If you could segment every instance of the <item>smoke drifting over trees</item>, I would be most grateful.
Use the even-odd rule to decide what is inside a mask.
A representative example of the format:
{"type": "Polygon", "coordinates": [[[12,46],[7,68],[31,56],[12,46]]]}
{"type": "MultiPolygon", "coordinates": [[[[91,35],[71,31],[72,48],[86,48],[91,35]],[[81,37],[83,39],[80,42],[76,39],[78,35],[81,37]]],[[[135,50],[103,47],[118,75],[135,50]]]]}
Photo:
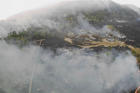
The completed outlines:
{"type": "Polygon", "coordinates": [[[0,57],[1,59],[0,64],[1,62],[0,69],[0,80],[1,84],[0,85],[1,89],[5,91],[7,93],[23,93],[28,92],[29,85],[31,74],[32,76],[32,72],[34,69],[33,83],[33,87],[32,89],[33,93],[39,93],[37,92],[45,93],[49,92],[54,93],[52,92],[61,93],[72,93],[70,92],[77,93],[83,93],[87,92],[90,93],[94,92],[99,93],[105,92],[103,93],[122,93],[123,91],[127,91],[135,88],[139,83],[138,67],[137,66],[135,57],[131,55],[132,54],[128,51],[118,53],[116,50],[112,51],[103,51],[99,53],[93,52],[90,53],[85,50],[73,49],[71,51],[67,49],[58,49],[57,51],[57,55],[53,53],[53,52],[49,50],[45,50],[45,51],[38,47],[33,46],[27,47],[20,49],[13,45],[9,45],[4,42],[1,42],[0,47],[0,57]]]}
{"type": "MultiPolygon", "coordinates": [[[[64,2],[59,5],[56,5],[52,7],[40,9],[32,11],[27,12],[24,14],[20,14],[16,16],[12,17],[7,20],[0,22],[0,34],[1,38],[0,45],[0,93],[27,93],[32,91],[32,93],[121,93],[128,92],[134,89],[140,85],[139,73],[139,69],[137,65],[137,60],[127,48],[123,51],[118,51],[117,49],[113,48],[109,50],[105,49],[98,52],[93,49],[83,49],[71,47],[69,48],[56,48],[54,52],[52,49],[47,48],[45,49],[36,45],[31,44],[27,46],[19,47],[14,44],[10,44],[3,40],[10,32],[14,32],[18,33],[24,31],[31,31],[32,33],[41,32],[46,32],[54,36],[61,38],[70,35],[72,36],[73,34],[80,35],[87,34],[85,35],[94,34],[104,38],[110,35],[111,36],[118,39],[123,39],[128,37],[123,33],[118,31],[115,26],[109,25],[113,22],[117,22],[112,25],[119,23],[126,23],[134,19],[136,20],[139,16],[139,14],[131,9],[117,4],[109,0],[86,0],[88,1],[80,0],[74,1],[64,2]],[[128,19],[123,16],[127,14],[129,14],[128,19]],[[94,16],[88,16],[92,14],[94,16]],[[101,16],[105,14],[105,17],[101,16]],[[97,14],[99,15],[94,15],[94,13],[97,14]],[[111,14],[111,16],[107,15],[111,14]]],[[[18,36],[12,40],[18,39],[25,38],[24,36],[18,37],[18,36]]],[[[29,40],[30,36],[25,39],[29,40]]]]}

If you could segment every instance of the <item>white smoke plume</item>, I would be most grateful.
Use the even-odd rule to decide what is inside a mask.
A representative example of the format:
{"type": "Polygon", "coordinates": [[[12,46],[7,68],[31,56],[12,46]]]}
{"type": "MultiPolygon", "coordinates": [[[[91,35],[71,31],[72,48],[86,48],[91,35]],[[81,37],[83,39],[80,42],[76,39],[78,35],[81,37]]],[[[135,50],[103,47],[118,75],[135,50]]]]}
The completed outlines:
{"type": "MultiPolygon", "coordinates": [[[[0,93],[61,93],[120,93],[127,92],[136,88],[140,83],[137,62],[136,58],[128,51],[120,52],[114,49],[109,51],[108,50],[102,51],[98,53],[92,50],[76,49],[75,48],[69,49],[57,49],[55,53],[51,50],[47,49],[43,49],[40,47],[31,45],[31,46],[20,48],[14,45],[8,44],[4,41],[0,41],[0,93]]],[[[9,32],[26,30],[29,27],[37,27],[42,28],[41,30],[47,31],[51,33],[53,31],[61,32],[63,34],[67,33],[86,34],[90,33],[95,34],[99,34],[97,35],[104,36],[110,34],[110,33],[119,38],[124,36],[119,33],[108,28],[106,25],[100,28],[96,28],[87,21],[82,14],[77,15],[77,11],[78,12],[82,10],[87,11],[95,11],[101,9],[109,8],[109,4],[110,0],[96,0],[97,2],[89,0],[84,0],[80,1],[70,2],[67,5],[65,2],[57,6],[45,9],[36,11],[38,12],[32,12],[27,15],[25,15],[9,19],[5,21],[0,22],[0,37],[6,36],[9,32]],[[75,26],[68,22],[64,19],[68,14],[72,15],[76,15],[77,20],[75,26]]]]}
{"type": "Polygon", "coordinates": [[[129,51],[121,52],[121,53],[114,50],[114,52],[112,51],[103,51],[99,53],[93,52],[89,52],[85,50],[77,49],[67,50],[69,49],[59,49],[57,50],[57,54],[55,54],[50,50],[44,50],[38,47],[34,46],[26,47],[22,49],[20,49],[13,45],[8,45],[8,44],[4,42],[0,42],[0,65],[0,87],[1,93],[28,93],[31,77],[32,77],[32,93],[122,93],[125,91],[129,92],[127,91],[134,89],[140,84],[139,77],[138,69],[135,56],[134,58],[129,51]],[[34,72],[33,77],[32,76],[33,71],[34,72]]]}
{"type": "Polygon", "coordinates": [[[77,22],[72,24],[69,22],[70,21],[66,19],[65,14],[64,16],[59,18],[55,16],[54,19],[49,17],[48,18],[44,17],[40,16],[42,17],[35,17],[35,18],[33,17],[31,21],[27,24],[21,25],[22,24],[17,24],[13,23],[15,24],[8,22],[9,23],[5,22],[2,22],[0,26],[1,26],[0,28],[1,32],[0,33],[0,37],[4,37],[7,36],[8,33],[14,31],[18,32],[21,31],[25,30],[26,32],[26,29],[34,27],[38,28],[42,28],[39,30],[49,32],[49,33],[53,33],[55,32],[65,34],[69,33],[82,34],[94,34],[98,35],[102,37],[106,37],[107,35],[111,34],[116,37],[121,38],[125,38],[125,35],[124,35],[120,33],[116,30],[115,29],[113,30],[111,29],[106,25],[100,28],[97,28],[90,24],[83,14],[80,14],[76,16],[76,20],[73,21],[77,22]],[[56,17],[56,21],[55,19],[56,17]]]}
{"type": "MultiPolygon", "coordinates": [[[[75,1],[71,0],[69,1],[61,2],[60,4],[51,6],[52,7],[43,8],[36,10],[34,10],[19,14],[15,16],[9,18],[9,19],[2,21],[0,21],[0,37],[6,36],[7,34],[8,33],[14,31],[21,31],[25,30],[30,27],[36,27],[48,29],[54,29],[60,32],[65,33],[72,32],[76,32],[80,33],[80,31],[83,32],[98,32],[101,30],[106,31],[110,31],[110,29],[103,28],[99,29],[94,28],[94,26],[91,26],[86,19],[84,19],[82,14],[77,14],[81,11],[84,12],[84,11],[88,12],[106,9],[110,10],[110,6],[111,0],[77,0],[75,1]],[[77,26],[73,28],[73,25],[66,21],[66,17],[70,15],[75,15],[77,18],[78,23],[76,23],[80,25],[75,25],[77,26]],[[96,30],[100,30],[98,31],[96,30]],[[82,22],[84,23],[81,23],[82,22]]],[[[114,33],[114,35],[121,36],[120,34],[116,33],[114,33]]],[[[106,33],[105,31],[104,33],[106,33]]]]}

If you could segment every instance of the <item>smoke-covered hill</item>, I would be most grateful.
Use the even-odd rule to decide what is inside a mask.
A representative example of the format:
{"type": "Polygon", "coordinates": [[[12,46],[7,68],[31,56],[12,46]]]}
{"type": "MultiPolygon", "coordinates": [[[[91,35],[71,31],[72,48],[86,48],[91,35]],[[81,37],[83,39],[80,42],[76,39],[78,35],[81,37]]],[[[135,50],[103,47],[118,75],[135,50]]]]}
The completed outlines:
{"type": "Polygon", "coordinates": [[[132,93],[140,84],[139,73],[140,51],[140,28],[139,30],[140,20],[139,9],[131,6],[121,5],[109,0],[77,0],[75,1],[66,1],[61,3],[54,6],[26,12],[13,16],[6,20],[0,21],[0,37],[1,35],[0,45],[0,93],[132,93]]]}
{"type": "Polygon", "coordinates": [[[76,0],[78,1],[70,1],[59,4],[52,7],[44,8],[19,14],[8,19],[8,20],[0,22],[1,36],[6,35],[10,32],[16,31],[17,32],[29,29],[38,30],[45,30],[43,31],[54,33],[55,31],[63,34],[72,33],[94,33],[93,29],[95,30],[104,28],[104,26],[109,25],[110,25],[117,30],[122,34],[124,34],[127,38],[127,42],[131,44],[136,46],[140,46],[139,43],[140,42],[139,35],[139,22],[140,17],[139,13],[135,11],[136,7],[135,9],[131,7],[120,5],[109,0],[104,0],[106,1],[100,0],[91,0],[83,1],[85,0],[80,1],[76,0]],[[133,42],[128,42],[130,41],[135,41],[133,42]]]}

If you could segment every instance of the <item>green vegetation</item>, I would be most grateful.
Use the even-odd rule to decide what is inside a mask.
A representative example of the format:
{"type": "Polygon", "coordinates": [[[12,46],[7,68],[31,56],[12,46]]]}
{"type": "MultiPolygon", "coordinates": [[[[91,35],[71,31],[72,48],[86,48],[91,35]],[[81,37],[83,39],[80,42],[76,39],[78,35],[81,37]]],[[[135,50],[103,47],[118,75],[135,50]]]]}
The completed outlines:
{"type": "Polygon", "coordinates": [[[20,32],[12,31],[14,32],[10,32],[7,37],[6,37],[3,39],[9,43],[13,43],[18,45],[21,46],[27,45],[31,43],[36,40],[45,39],[46,39],[47,33],[48,32],[45,32],[41,31],[43,32],[39,31],[24,31],[20,32]]]}
{"type": "Polygon", "coordinates": [[[97,23],[103,21],[105,16],[104,12],[100,11],[97,11],[93,13],[84,13],[85,17],[89,22],[93,22],[97,23]]]}
{"type": "MultiPolygon", "coordinates": [[[[98,23],[99,22],[103,21],[104,19],[105,14],[103,13],[101,12],[103,11],[97,11],[93,13],[83,13],[85,19],[86,19],[90,22],[98,23]]],[[[76,23],[77,19],[77,16],[79,15],[70,15],[66,17],[65,16],[65,20],[69,22],[70,23],[76,23]]]]}
{"type": "Polygon", "coordinates": [[[140,48],[134,48],[134,47],[129,45],[128,47],[130,48],[132,53],[137,59],[139,66],[140,64],[140,48]]]}
{"type": "Polygon", "coordinates": [[[112,25],[107,25],[108,28],[113,31],[116,30],[118,30],[112,25]]]}
{"type": "Polygon", "coordinates": [[[70,16],[65,17],[65,20],[69,23],[71,24],[69,25],[75,26],[77,23],[77,17],[73,15],[68,15],[70,16]]]}
{"type": "Polygon", "coordinates": [[[97,17],[99,16],[94,16],[86,15],[85,18],[90,22],[100,22],[101,20],[101,19],[97,17]]]}

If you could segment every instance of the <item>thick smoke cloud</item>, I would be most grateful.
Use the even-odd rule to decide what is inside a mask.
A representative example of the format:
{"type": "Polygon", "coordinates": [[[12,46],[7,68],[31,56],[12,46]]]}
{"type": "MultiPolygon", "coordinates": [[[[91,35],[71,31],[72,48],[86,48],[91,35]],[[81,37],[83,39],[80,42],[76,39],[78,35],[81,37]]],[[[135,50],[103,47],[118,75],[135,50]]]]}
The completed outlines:
{"type": "MultiPolygon", "coordinates": [[[[17,32],[25,30],[30,27],[35,27],[42,28],[46,29],[46,28],[50,30],[56,30],[63,33],[73,32],[77,32],[80,33],[80,31],[83,32],[87,32],[87,31],[91,32],[95,31],[97,32],[97,29],[90,25],[87,20],[82,17],[84,17],[83,14],[80,14],[81,10],[83,13],[84,11],[89,12],[93,12],[97,10],[99,10],[108,9],[109,11],[111,5],[109,4],[113,1],[107,0],[80,0],[73,1],[73,0],[71,1],[63,2],[57,5],[55,5],[51,7],[44,8],[36,10],[29,11],[12,17],[7,20],[3,21],[0,21],[0,28],[1,32],[0,33],[0,37],[6,36],[7,34],[8,33],[13,31],[17,31],[17,32]],[[66,17],[70,15],[77,15],[77,20],[74,21],[78,21],[77,25],[74,26],[69,23],[68,20],[66,22],[66,17]],[[81,23],[82,22],[84,23],[81,23]]],[[[109,29],[107,29],[103,27],[104,28],[98,29],[98,30],[109,31],[109,29]]],[[[118,36],[118,33],[115,34],[118,36]]]]}
{"type": "MultiPolygon", "coordinates": [[[[75,16],[76,18],[77,19],[72,21],[74,21],[73,25],[71,22],[68,21],[71,21],[66,19],[68,18],[64,16],[67,16],[65,15],[58,17],[54,16],[53,18],[47,17],[49,18],[43,17],[38,17],[32,18],[32,22],[31,20],[28,24],[21,24],[23,25],[18,24],[14,24],[7,22],[9,23],[5,22],[2,22],[1,25],[0,29],[1,31],[0,36],[3,37],[7,36],[8,33],[14,31],[19,32],[25,30],[25,31],[29,28],[42,28],[38,30],[43,31],[53,34],[51,33],[56,34],[60,33],[62,35],[60,36],[67,35],[69,33],[80,34],[78,35],[83,34],[94,34],[98,35],[102,37],[105,37],[109,35],[110,34],[111,34],[116,37],[121,38],[125,38],[125,35],[121,34],[121,33],[114,29],[115,30],[110,29],[107,25],[102,26],[104,27],[97,28],[90,24],[83,14],[79,14],[75,16]]],[[[34,31],[36,31],[35,29],[34,31]]]]}
{"type": "Polygon", "coordinates": [[[70,50],[66,49],[59,49],[58,48],[57,53],[54,53],[50,50],[44,50],[38,47],[34,46],[27,47],[20,49],[13,45],[9,45],[3,41],[4,42],[0,42],[0,65],[0,90],[6,91],[0,93],[28,93],[29,87],[31,81],[32,79],[32,93],[94,93],[122,93],[123,91],[127,91],[133,89],[140,84],[139,79],[138,68],[136,63],[136,59],[129,51],[121,52],[122,53],[115,51],[117,50],[109,51],[103,51],[99,53],[93,52],[88,52],[87,50],[75,49],[70,50]]]}
{"type": "MultiPolygon", "coordinates": [[[[82,14],[78,15],[76,15],[82,11],[83,13],[84,11],[89,12],[93,12],[99,10],[103,10],[105,9],[110,10],[113,5],[112,6],[113,2],[110,0],[70,0],[68,1],[64,1],[59,4],[51,6],[50,6],[46,8],[45,7],[40,9],[28,11],[11,17],[6,20],[2,21],[0,21],[0,37],[6,36],[7,34],[8,33],[14,31],[21,31],[25,30],[30,27],[34,26],[35,27],[46,27],[48,29],[57,29],[59,31],[64,32],[66,33],[67,31],[71,32],[71,31],[75,32],[75,29],[72,29],[73,27],[65,21],[65,17],[69,15],[72,15],[83,16],[82,14]],[[68,29],[65,29],[66,28],[68,29]]],[[[138,7],[137,9],[133,7],[128,7],[128,6],[125,8],[132,8],[136,11],[139,11],[138,7]]],[[[89,29],[87,30],[86,28],[87,32],[89,29]]],[[[104,32],[106,30],[105,28],[104,32]]],[[[86,22],[85,20],[84,22],[86,22]]]]}
{"type": "MultiPolygon", "coordinates": [[[[4,41],[0,41],[0,93],[123,93],[124,91],[128,91],[136,88],[140,83],[137,62],[136,58],[128,51],[120,52],[114,49],[109,51],[105,50],[98,53],[92,50],[78,49],[73,48],[71,49],[67,49],[61,48],[56,50],[55,52],[51,50],[47,49],[43,49],[40,47],[32,45],[20,48],[15,45],[8,44],[4,41]]],[[[93,11],[92,9],[96,10],[101,9],[109,8],[109,4],[110,0],[106,0],[105,2],[101,0],[95,0],[99,2],[93,3],[96,1],[90,2],[91,0],[87,1],[81,0],[83,1],[71,2],[67,4],[65,2],[60,5],[50,8],[30,12],[24,15],[6,20],[0,22],[0,37],[6,36],[9,32],[14,31],[20,31],[25,30],[29,27],[41,28],[41,31],[47,31],[54,34],[58,35],[57,32],[61,32],[61,35],[70,33],[81,34],[96,34],[102,37],[109,36],[107,35],[111,34],[116,37],[120,38],[125,36],[116,31],[109,29],[106,25],[100,28],[97,28],[92,25],[85,19],[83,14],[80,13],[77,15],[78,12],[82,10],[85,11],[93,11]],[[64,19],[68,14],[72,15],[76,15],[76,23],[72,24],[64,19]]]]}
{"type": "Polygon", "coordinates": [[[140,11],[139,7],[137,7],[133,5],[128,5],[126,6],[132,9],[140,15],[140,11]]]}

